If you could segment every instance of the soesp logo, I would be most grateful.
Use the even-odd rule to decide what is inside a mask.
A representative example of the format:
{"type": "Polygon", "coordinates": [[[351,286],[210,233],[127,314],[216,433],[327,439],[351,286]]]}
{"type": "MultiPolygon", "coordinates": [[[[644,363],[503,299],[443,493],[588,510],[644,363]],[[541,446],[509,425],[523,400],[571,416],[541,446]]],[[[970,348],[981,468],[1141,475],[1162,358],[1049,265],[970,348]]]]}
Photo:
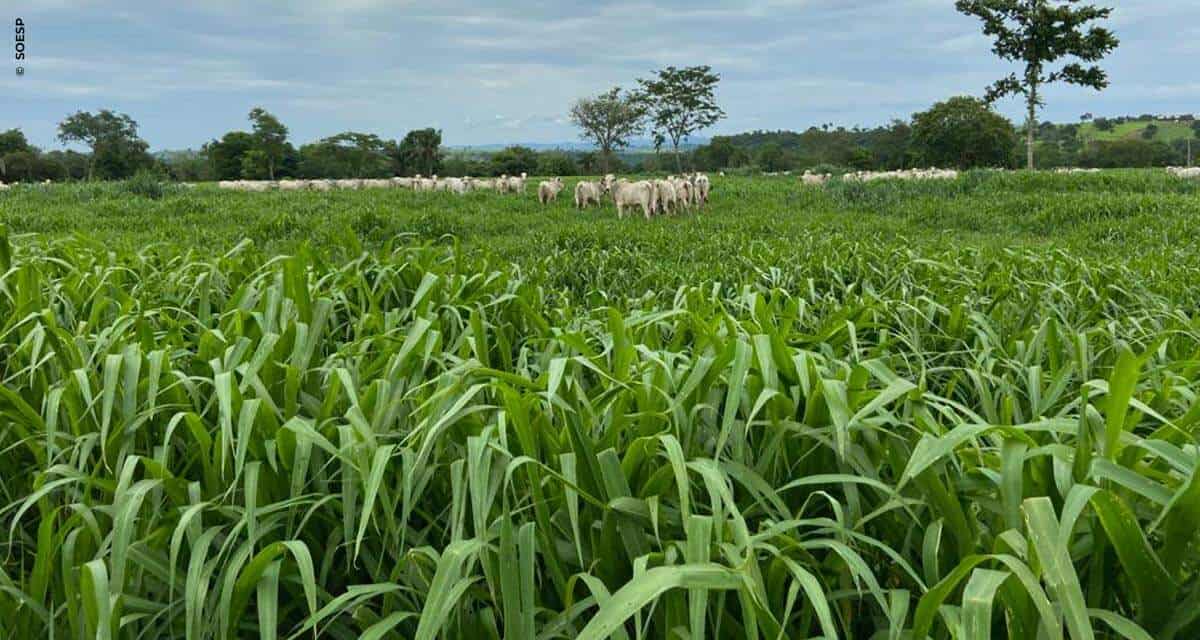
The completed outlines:
{"type": "Polygon", "coordinates": [[[15,59],[18,64],[16,67],[16,73],[19,77],[24,74],[24,68],[22,64],[26,59],[26,26],[22,18],[16,18],[15,23],[15,59]]]}

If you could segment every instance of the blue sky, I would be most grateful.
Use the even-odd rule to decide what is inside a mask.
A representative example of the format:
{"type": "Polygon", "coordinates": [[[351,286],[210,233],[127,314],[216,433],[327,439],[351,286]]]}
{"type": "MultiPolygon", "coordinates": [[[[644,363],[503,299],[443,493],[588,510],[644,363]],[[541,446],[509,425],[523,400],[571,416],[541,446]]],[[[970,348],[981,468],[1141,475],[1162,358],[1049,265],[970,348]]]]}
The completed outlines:
{"type": "MultiPolygon", "coordinates": [[[[196,147],[228,130],[247,128],[246,113],[258,104],[279,115],[300,143],[348,130],[365,131],[396,139],[413,127],[441,127],[447,145],[569,141],[577,137],[564,116],[573,99],[621,85],[664,65],[710,64],[724,77],[717,97],[730,117],[706,134],[782,128],[799,129],[822,123],[873,125],[909,115],[950,94],[976,93],[1010,69],[993,58],[976,22],[955,12],[952,0],[895,0],[597,1],[480,2],[473,0],[207,1],[0,0],[0,18],[8,23],[5,46],[11,52],[13,19],[20,17],[29,25],[26,76],[16,78],[11,55],[0,71],[0,128],[21,127],[35,144],[53,149],[56,122],[76,109],[112,108],[133,115],[153,149],[196,147]]],[[[1200,2],[1193,0],[1108,0],[1119,5],[1110,25],[1124,41],[1106,64],[1114,85],[1102,94],[1075,88],[1051,89],[1044,118],[1072,122],[1085,111],[1104,114],[1200,112],[1200,2]]],[[[1018,116],[1021,106],[1010,100],[999,106],[1007,115],[1018,116]]]]}

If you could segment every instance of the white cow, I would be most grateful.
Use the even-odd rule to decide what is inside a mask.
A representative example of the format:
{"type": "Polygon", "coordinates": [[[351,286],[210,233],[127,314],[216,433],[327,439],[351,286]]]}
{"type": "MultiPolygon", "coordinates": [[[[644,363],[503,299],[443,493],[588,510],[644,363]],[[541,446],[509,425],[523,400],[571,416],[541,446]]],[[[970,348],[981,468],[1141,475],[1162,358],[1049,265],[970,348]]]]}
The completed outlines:
{"type": "Polygon", "coordinates": [[[655,180],[653,183],[655,188],[656,196],[655,205],[657,210],[665,215],[674,215],[677,199],[677,191],[673,181],[669,180],[655,180]]]}
{"type": "Polygon", "coordinates": [[[524,194],[527,177],[526,173],[522,171],[520,177],[508,177],[508,183],[507,190],[515,193],[524,194]]]}
{"type": "Polygon", "coordinates": [[[557,200],[558,194],[563,190],[564,186],[561,177],[557,177],[550,181],[543,181],[539,183],[538,190],[538,200],[540,204],[545,205],[557,200]]]}
{"type": "Polygon", "coordinates": [[[694,202],[694,194],[695,190],[692,184],[688,181],[681,178],[677,178],[672,182],[676,191],[676,200],[677,204],[686,210],[690,211],[694,202]]]}
{"type": "Polygon", "coordinates": [[[581,210],[588,208],[592,203],[600,207],[602,196],[609,191],[607,185],[598,182],[580,181],[575,188],[575,206],[581,210]]]}
{"type": "Polygon", "coordinates": [[[695,175],[694,182],[696,189],[696,204],[703,205],[708,203],[711,190],[711,184],[707,175],[700,173],[695,175]]]}
{"type": "Polygon", "coordinates": [[[613,189],[613,196],[619,218],[623,218],[626,207],[641,207],[645,216],[649,220],[656,210],[655,206],[656,196],[654,184],[648,181],[630,182],[621,178],[615,182],[613,189]]]}

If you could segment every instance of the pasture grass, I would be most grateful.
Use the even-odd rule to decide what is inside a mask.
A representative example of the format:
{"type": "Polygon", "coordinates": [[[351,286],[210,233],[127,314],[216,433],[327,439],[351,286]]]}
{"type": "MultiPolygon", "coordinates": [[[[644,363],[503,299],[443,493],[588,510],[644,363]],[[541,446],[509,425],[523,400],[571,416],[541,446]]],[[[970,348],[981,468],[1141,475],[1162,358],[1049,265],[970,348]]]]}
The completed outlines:
{"type": "Polygon", "coordinates": [[[1200,633],[1195,539],[1200,513],[1196,220],[1200,214],[1200,187],[1152,171],[1077,176],[973,173],[951,183],[835,185],[819,191],[782,179],[716,179],[713,205],[696,217],[617,220],[611,209],[573,212],[566,198],[543,210],[531,197],[367,192],[249,194],[167,188],[157,199],[130,194],[119,185],[77,185],[0,193],[0,406],[0,636],[16,638],[926,638],[1191,638],[1200,633]]]}

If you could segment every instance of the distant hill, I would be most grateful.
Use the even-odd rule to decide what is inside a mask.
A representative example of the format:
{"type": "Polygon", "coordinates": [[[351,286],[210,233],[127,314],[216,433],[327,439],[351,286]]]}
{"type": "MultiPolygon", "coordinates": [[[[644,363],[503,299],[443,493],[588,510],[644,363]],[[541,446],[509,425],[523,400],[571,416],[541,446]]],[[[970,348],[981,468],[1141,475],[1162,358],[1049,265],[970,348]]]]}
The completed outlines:
{"type": "Polygon", "coordinates": [[[1192,124],[1196,121],[1155,119],[1151,120],[1130,120],[1115,124],[1110,131],[1100,131],[1094,122],[1085,123],[1080,126],[1079,133],[1080,137],[1086,140],[1101,141],[1112,141],[1126,139],[1144,139],[1144,134],[1147,128],[1152,124],[1158,129],[1154,136],[1149,139],[1170,144],[1177,140],[1183,140],[1194,138],[1196,134],[1192,124]]]}

